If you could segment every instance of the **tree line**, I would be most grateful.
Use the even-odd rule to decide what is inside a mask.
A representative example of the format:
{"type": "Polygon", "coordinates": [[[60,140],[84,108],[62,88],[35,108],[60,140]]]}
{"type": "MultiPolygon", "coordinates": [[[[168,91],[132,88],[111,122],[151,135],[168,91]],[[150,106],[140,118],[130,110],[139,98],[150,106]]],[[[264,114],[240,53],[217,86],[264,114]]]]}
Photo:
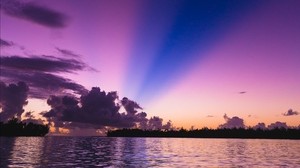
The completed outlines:
{"type": "Polygon", "coordinates": [[[259,139],[300,139],[300,129],[290,129],[278,128],[269,130],[267,129],[254,129],[250,128],[246,129],[242,128],[225,129],[209,129],[207,128],[191,130],[187,130],[183,128],[179,130],[152,130],[130,129],[126,129],[112,130],[108,131],[107,136],[110,137],[171,137],[194,138],[228,138],[259,139]]]}
{"type": "Polygon", "coordinates": [[[45,136],[49,131],[49,126],[41,124],[36,124],[31,122],[27,123],[19,121],[17,118],[12,118],[14,119],[11,119],[7,122],[6,123],[2,122],[0,122],[0,136],[45,136]]]}

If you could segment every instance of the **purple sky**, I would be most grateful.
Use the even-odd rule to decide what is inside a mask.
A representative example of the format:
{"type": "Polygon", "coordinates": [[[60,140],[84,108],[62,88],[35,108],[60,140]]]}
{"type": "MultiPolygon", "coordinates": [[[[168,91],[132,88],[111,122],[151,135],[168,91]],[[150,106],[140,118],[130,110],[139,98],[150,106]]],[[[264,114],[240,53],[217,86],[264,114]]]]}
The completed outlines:
{"type": "MultiPolygon", "coordinates": [[[[250,1],[197,1],[117,0],[113,1],[105,0],[98,1],[70,0],[23,0],[1,0],[0,22],[1,52],[1,81],[7,84],[23,81],[29,85],[29,102],[24,111],[33,111],[36,115],[51,108],[46,102],[50,95],[85,95],[94,86],[106,91],[117,91],[120,99],[126,97],[137,102],[149,116],[161,116],[166,123],[170,118],[175,126],[216,127],[237,115],[247,125],[253,126],[260,122],[268,124],[280,121],[296,127],[300,124],[300,71],[300,0],[250,1]],[[225,112],[227,119],[223,118],[225,112]]],[[[118,114],[126,111],[123,105],[118,114]]]]}

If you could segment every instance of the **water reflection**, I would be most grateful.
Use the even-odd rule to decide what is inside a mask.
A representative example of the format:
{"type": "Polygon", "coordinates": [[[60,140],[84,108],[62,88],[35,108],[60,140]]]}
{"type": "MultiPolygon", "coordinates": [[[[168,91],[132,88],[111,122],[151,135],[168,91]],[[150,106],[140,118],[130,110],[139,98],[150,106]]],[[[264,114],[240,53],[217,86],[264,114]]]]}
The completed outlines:
{"type": "Polygon", "coordinates": [[[114,154],[115,152],[113,159],[115,164],[114,165],[119,167],[123,167],[126,166],[133,167],[138,165],[141,163],[143,163],[147,165],[145,158],[147,158],[146,154],[145,145],[145,139],[131,138],[116,138],[116,144],[114,154]]]}
{"type": "Polygon", "coordinates": [[[19,137],[15,139],[14,144],[12,149],[11,160],[11,164],[14,165],[22,165],[26,167],[34,166],[39,165],[41,160],[42,150],[44,138],[40,137],[19,137]]]}
{"type": "Polygon", "coordinates": [[[34,137],[28,137],[8,138],[0,137],[0,167],[197,167],[201,166],[208,167],[269,167],[300,167],[300,144],[298,140],[259,140],[227,139],[195,139],[173,138],[169,139],[163,138],[115,138],[93,137],[46,137],[42,138],[34,137]]]}
{"type": "Polygon", "coordinates": [[[13,150],[12,149],[14,145],[15,141],[15,138],[10,137],[4,138],[0,137],[0,167],[8,167],[8,165],[11,165],[11,155],[13,154],[13,150]]]}

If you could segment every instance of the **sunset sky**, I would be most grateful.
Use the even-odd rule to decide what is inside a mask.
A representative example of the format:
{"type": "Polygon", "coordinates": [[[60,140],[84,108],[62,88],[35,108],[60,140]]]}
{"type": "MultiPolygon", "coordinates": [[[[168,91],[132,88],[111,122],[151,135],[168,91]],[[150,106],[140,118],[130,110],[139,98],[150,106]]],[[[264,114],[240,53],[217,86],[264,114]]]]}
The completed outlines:
{"type": "Polygon", "coordinates": [[[51,95],[82,93],[96,86],[106,91],[117,91],[120,98],[126,97],[138,103],[147,114],[147,117],[158,116],[164,119],[164,124],[170,119],[175,126],[188,128],[192,126],[200,128],[205,126],[215,128],[224,123],[227,116],[230,118],[236,116],[244,120],[245,125],[253,126],[262,121],[267,125],[277,121],[284,122],[291,126],[299,126],[300,120],[300,0],[251,1],[227,0],[198,1],[194,0],[88,0],[1,0],[0,20],[1,54],[1,81],[7,84],[23,81],[29,85],[29,102],[24,111],[34,111],[34,116],[51,108],[47,103],[47,98],[51,95]],[[55,82],[56,78],[62,84],[55,82]]]}

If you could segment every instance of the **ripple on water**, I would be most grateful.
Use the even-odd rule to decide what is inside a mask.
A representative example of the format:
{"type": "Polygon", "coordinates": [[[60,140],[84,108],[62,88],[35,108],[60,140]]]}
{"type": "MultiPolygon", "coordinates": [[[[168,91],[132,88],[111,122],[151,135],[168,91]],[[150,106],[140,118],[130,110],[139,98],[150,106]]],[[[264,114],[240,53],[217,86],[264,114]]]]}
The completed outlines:
{"type": "Polygon", "coordinates": [[[197,167],[202,166],[207,167],[300,167],[300,145],[299,140],[276,140],[234,139],[221,139],[165,138],[117,138],[95,137],[26,137],[10,138],[0,137],[0,167],[126,167],[197,167]]]}

